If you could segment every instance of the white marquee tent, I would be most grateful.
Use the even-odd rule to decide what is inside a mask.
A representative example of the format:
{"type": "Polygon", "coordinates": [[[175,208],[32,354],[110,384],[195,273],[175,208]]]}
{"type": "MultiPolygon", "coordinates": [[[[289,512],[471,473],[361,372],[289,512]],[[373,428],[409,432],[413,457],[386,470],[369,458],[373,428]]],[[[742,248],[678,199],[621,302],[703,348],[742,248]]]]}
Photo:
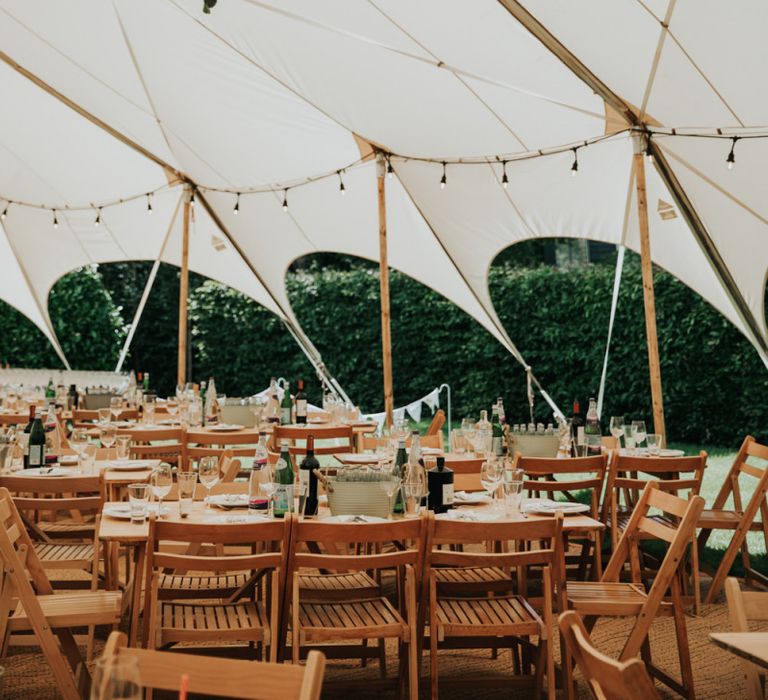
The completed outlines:
{"type": "Polygon", "coordinates": [[[707,299],[750,340],[768,366],[768,338],[764,302],[768,255],[768,93],[762,89],[768,54],[762,31],[768,24],[768,6],[759,0],[745,0],[736,6],[714,0],[316,0],[220,0],[210,15],[202,13],[203,0],[0,0],[0,207],[0,296],[35,322],[58,348],[47,311],[47,295],[58,278],[85,263],[143,259],[180,263],[183,186],[195,187],[196,203],[190,238],[189,267],[248,295],[282,318],[321,372],[321,360],[291,312],[284,273],[295,258],[323,250],[379,259],[375,149],[385,152],[394,175],[385,185],[389,264],[441,293],[467,312],[524,363],[494,311],[486,277],[495,255],[511,244],[535,237],[584,237],[640,250],[632,133],[649,139],[655,167],[646,167],[652,259],[707,299]],[[725,167],[732,146],[737,167],[725,167]]]}

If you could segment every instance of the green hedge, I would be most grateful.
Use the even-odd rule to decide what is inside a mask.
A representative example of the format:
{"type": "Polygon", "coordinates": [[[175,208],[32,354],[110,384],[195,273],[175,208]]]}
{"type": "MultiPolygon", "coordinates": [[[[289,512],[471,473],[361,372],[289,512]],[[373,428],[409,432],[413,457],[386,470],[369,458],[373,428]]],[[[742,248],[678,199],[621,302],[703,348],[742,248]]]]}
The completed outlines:
{"type": "MultiPolygon", "coordinates": [[[[673,440],[726,445],[736,444],[746,432],[768,440],[768,373],[751,345],[707,303],[669,275],[656,270],[655,279],[658,325],[668,435],[673,440]]],[[[500,318],[544,386],[564,410],[569,411],[571,400],[597,393],[607,329],[613,274],[611,265],[591,265],[562,270],[546,266],[531,269],[502,264],[491,269],[490,292],[500,318]]],[[[525,377],[519,365],[491,335],[447,300],[404,275],[391,272],[391,292],[395,405],[407,404],[445,381],[453,387],[454,416],[475,415],[502,394],[511,421],[527,420],[525,377]]],[[[191,376],[198,380],[214,375],[221,392],[244,395],[264,388],[273,374],[307,379],[310,399],[319,402],[319,390],[311,367],[279,320],[242,294],[193,275],[190,287],[191,376]]],[[[287,290],[298,319],[345,390],[367,411],[382,410],[382,385],[378,277],[375,267],[358,263],[339,270],[312,265],[287,277],[287,290]]],[[[74,367],[112,367],[149,271],[149,263],[104,265],[68,275],[55,286],[50,301],[52,319],[74,367]]],[[[604,416],[618,413],[651,419],[640,271],[637,256],[627,256],[609,366],[604,416]]],[[[178,271],[163,265],[139,327],[126,366],[151,372],[156,389],[169,394],[175,385],[178,271]]],[[[40,332],[9,307],[0,307],[0,323],[14,331],[0,335],[0,358],[21,366],[56,366],[56,359],[40,332]]],[[[536,417],[544,421],[551,417],[545,403],[537,396],[536,417]]]]}

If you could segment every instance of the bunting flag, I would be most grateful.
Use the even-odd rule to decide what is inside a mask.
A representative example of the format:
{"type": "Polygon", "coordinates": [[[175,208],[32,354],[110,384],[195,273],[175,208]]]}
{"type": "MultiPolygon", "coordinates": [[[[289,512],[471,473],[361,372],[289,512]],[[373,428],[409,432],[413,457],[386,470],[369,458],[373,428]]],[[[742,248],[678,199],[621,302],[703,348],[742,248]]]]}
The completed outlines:
{"type": "Polygon", "coordinates": [[[413,402],[405,407],[408,414],[412,419],[414,421],[418,423],[421,419],[423,399],[418,400],[413,402]]]}
{"type": "MultiPolygon", "coordinates": [[[[418,423],[421,419],[422,415],[422,404],[426,404],[430,409],[433,414],[440,405],[439,398],[439,388],[435,388],[427,395],[403,407],[395,409],[393,413],[393,420],[396,422],[401,422],[405,420],[406,412],[413,421],[418,423]]],[[[362,418],[375,422],[380,426],[384,424],[386,417],[386,412],[381,412],[372,414],[364,414],[362,418]]]]}
{"type": "Polygon", "coordinates": [[[422,401],[429,407],[433,414],[440,405],[439,398],[439,388],[435,388],[435,389],[423,398],[422,401]]]}

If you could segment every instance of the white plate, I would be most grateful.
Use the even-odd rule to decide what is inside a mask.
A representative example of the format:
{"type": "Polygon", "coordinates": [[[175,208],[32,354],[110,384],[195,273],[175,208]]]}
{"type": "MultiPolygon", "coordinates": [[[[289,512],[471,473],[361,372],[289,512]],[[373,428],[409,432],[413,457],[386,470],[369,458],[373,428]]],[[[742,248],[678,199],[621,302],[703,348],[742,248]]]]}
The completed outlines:
{"type": "Polygon", "coordinates": [[[203,522],[209,524],[245,524],[263,522],[269,522],[272,520],[267,516],[254,514],[247,512],[245,513],[223,515],[208,515],[203,518],[203,522]]]}
{"type": "Polygon", "coordinates": [[[320,522],[325,523],[342,523],[346,524],[353,523],[361,524],[366,523],[384,523],[388,522],[387,519],[374,516],[344,514],[346,515],[329,516],[321,519],[320,522]]]}
{"type": "Polygon", "coordinates": [[[108,460],[97,462],[97,465],[104,470],[117,471],[138,471],[151,469],[159,462],[156,460],[137,460],[115,461],[108,460]]]}
{"type": "MultiPolygon", "coordinates": [[[[103,514],[117,519],[131,519],[131,513],[130,504],[121,504],[119,505],[109,505],[104,507],[103,514]]],[[[158,508],[157,504],[148,504],[147,509],[149,513],[158,513],[158,508]]],[[[169,506],[164,506],[160,512],[161,517],[169,514],[171,510],[169,506]]]]}
{"type": "Polygon", "coordinates": [[[346,464],[376,464],[382,461],[386,461],[386,458],[378,455],[364,454],[349,454],[339,459],[346,464]]]}
{"type": "Polygon", "coordinates": [[[459,491],[454,494],[454,505],[483,505],[490,504],[491,500],[486,492],[471,492],[459,491]]]}
{"type": "Polygon", "coordinates": [[[444,451],[438,448],[428,447],[423,447],[421,452],[425,455],[442,455],[444,451]]]}
{"type": "Polygon", "coordinates": [[[457,510],[453,509],[443,513],[439,514],[435,516],[436,518],[450,520],[470,521],[475,522],[490,522],[500,520],[503,514],[498,512],[457,510]]]}
{"type": "Polygon", "coordinates": [[[48,476],[52,477],[71,476],[81,475],[83,473],[78,469],[60,467],[44,467],[42,468],[35,468],[25,469],[15,473],[21,476],[48,476]]]}
{"type": "Polygon", "coordinates": [[[78,455],[61,455],[59,458],[59,464],[62,466],[76,465],[79,461],[78,455]]]}
{"type": "MultiPolygon", "coordinates": [[[[647,448],[635,448],[632,452],[628,452],[624,447],[619,451],[621,456],[630,456],[647,457],[649,456],[647,448]]],[[[672,449],[668,449],[660,449],[658,456],[661,457],[681,457],[685,455],[684,450],[672,449]]]]}
{"type": "Polygon", "coordinates": [[[239,424],[232,424],[221,423],[209,426],[210,431],[221,432],[228,432],[240,430],[244,428],[244,426],[239,424]]]}
{"type": "Polygon", "coordinates": [[[326,424],[330,422],[330,419],[322,417],[309,417],[308,419],[308,423],[315,424],[326,424]]]}
{"type": "Polygon", "coordinates": [[[248,494],[219,494],[210,496],[209,501],[212,505],[227,509],[230,508],[238,508],[247,507],[249,502],[248,494]]]}
{"type": "Polygon", "coordinates": [[[590,506],[586,504],[554,501],[549,499],[526,499],[523,504],[523,512],[528,513],[542,515],[553,515],[559,511],[565,516],[586,513],[590,512],[590,506]]]}

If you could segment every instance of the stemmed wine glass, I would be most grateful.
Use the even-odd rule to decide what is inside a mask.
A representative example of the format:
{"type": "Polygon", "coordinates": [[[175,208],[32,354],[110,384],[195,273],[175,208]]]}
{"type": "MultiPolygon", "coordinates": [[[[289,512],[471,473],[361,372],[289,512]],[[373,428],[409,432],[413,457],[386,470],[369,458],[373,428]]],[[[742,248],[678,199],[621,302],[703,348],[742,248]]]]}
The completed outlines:
{"type": "Polygon", "coordinates": [[[492,505],[495,507],[498,488],[503,476],[503,465],[501,461],[491,457],[482,463],[480,478],[482,486],[488,493],[492,501],[492,505]]]}
{"type": "Polygon", "coordinates": [[[110,409],[115,421],[117,421],[122,412],[123,408],[123,400],[121,396],[115,396],[110,399],[110,409]]]}
{"type": "Polygon", "coordinates": [[[639,447],[642,442],[646,439],[647,432],[645,422],[641,420],[631,422],[631,428],[632,436],[634,437],[636,446],[639,447]]]}
{"type": "Polygon", "coordinates": [[[160,518],[162,514],[162,501],[169,493],[172,487],[173,481],[171,466],[167,463],[161,463],[152,473],[150,481],[153,494],[157,500],[158,504],[157,517],[160,518]]]}
{"type": "Polygon", "coordinates": [[[219,472],[218,459],[212,456],[207,456],[200,459],[198,470],[200,483],[206,488],[207,493],[205,499],[208,508],[210,506],[210,490],[218,483],[220,476],[219,472]]]}
{"type": "Polygon", "coordinates": [[[82,461],[83,457],[83,451],[89,441],[88,435],[86,429],[76,428],[72,432],[69,438],[69,444],[78,454],[80,460],[82,461]]]}
{"type": "Polygon", "coordinates": [[[100,441],[103,448],[110,449],[115,443],[117,435],[117,431],[115,427],[111,426],[106,426],[101,430],[100,437],[100,441]]]}
{"type": "Polygon", "coordinates": [[[609,427],[611,435],[617,440],[617,446],[621,448],[621,437],[623,437],[625,433],[625,416],[612,416],[610,419],[610,423],[609,427]]]}
{"type": "Polygon", "coordinates": [[[96,662],[90,694],[90,700],[140,700],[143,696],[141,680],[137,658],[123,655],[119,656],[104,656],[96,662]]]}
{"type": "Polygon", "coordinates": [[[393,498],[401,487],[401,479],[399,467],[395,464],[395,460],[393,459],[381,466],[382,477],[384,477],[381,483],[382,488],[385,492],[389,500],[390,505],[388,515],[389,519],[392,519],[394,505],[393,498]]]}
{"type": "Polygon", "coordinates": [[[259,473],[258,480],[259,478],[258,486],[260,491],[266,499],[268,504],[268,515],[272,516],[273,510],[273,496],[278,487],[274,479],[274,475],[272,466],[266,462],[258,471],[259,473]]]}

